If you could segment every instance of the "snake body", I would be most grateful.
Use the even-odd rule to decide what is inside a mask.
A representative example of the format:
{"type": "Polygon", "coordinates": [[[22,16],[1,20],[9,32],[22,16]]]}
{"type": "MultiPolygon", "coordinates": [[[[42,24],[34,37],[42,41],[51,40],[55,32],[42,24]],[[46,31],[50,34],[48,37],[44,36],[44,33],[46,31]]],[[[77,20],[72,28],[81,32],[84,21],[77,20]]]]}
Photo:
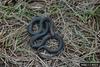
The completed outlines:
{"type": "Polygon", "coordinates": [[[30,42],[30,46],[34,49],[41,50],[42,49],[46,50],[49,54],[55,54],[55,55],[59,53],[64,50],[64,42],[62,37],[57,33],[55,33],[53,27],[54,29],[54,24],[51,18],[48,17],[34,16],[32,19],[31,23],[27,26],[27,30],[28,32],[31,36],[30,42]],[[58,42],[58,48],[54,50],[51,50],[48,48],[46,42],[50,39],[56,39],[58,42]],[[33,28],[36,23],[39,28],[39,30],[35,32],[34,33],[33,28]],[[40,42],[36,44],[34,44],[35,41],[40,40],[41,38],[41,42],[40,42]]]}

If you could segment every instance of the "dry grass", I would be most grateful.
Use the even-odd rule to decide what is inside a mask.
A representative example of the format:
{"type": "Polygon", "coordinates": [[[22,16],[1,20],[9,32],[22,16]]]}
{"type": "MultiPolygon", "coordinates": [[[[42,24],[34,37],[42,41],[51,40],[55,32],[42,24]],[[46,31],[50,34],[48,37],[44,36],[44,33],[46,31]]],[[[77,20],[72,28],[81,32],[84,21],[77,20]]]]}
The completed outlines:
{"type": "Polygon", "coordinates": [[[0,63],[3,62],[5,63],[7,67],[9,66],[9,63],[15,64],[19,67],[61,67],[80,67],[79,64],[81,62],[98,62],[100,61],[100,57],[98,52],[100,52],[100,1],[98,0],[43,0],[35,2],[35,1],[29,4],[29,3],[22,0],[19,0],[15,3],[17,4],[13,4],[11,0],[6,0],[2,2],[0,2],[0,61],[1,59],[0,63]],[[53,20],[55,23],[56,28],[56,32],[60,33],[64,40],[65,44],[65,49],[63,53],[58,56],[54,57],[51,59],[50,60],[46,59],[41,59],[36,53],[36,51],[32,50],[29,45],[29,41],[30,37],[29,37],[27,32],[26,29],[27,26],[31,20],[32,16],[38,16],[44,15],[42,16],[50,16],[53,20]],[[98,53],[98,57],[97,55],[98,53]]]}

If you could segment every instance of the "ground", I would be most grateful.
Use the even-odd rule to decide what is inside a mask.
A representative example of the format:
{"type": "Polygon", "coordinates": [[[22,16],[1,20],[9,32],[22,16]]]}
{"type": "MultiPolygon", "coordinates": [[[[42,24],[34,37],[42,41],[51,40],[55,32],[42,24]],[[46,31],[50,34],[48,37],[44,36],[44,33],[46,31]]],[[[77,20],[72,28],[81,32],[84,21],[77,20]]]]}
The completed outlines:
{"type": "Polygon", "coordinates": [[[80,67],[80,62],[88,62],[95,63],[100,61],[100,1],[98,0],[32,0],[27,1],[23,0],[1,0],[0,3],[0,64],[2,64],[0,67],[4,67],[3,66],[2,62],[6,64],[6,67],[8,67],[12,65],[12,67],[21,67],[80,67]],[[29,43],[30,37],[27,32],[26,26],[27,28],[27,26],[30,22],[33,16],[48,16],[52,18],[56,27],[56,32],[60,33],[64,40],[65,45],[64,50],[62,53],[57,56],[52,58],[53,59],[42,59],[37,55],[36,51],[31,48],[29,43]]]}

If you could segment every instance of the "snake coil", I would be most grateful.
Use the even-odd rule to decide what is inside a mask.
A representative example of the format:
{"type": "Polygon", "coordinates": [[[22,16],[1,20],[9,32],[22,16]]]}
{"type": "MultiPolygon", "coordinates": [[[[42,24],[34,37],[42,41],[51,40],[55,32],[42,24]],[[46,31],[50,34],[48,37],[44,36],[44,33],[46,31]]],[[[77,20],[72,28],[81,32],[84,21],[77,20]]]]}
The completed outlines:
{"type": "MultiPolygon", "coordinates": [[[[47,17],[38,16],[34,16],[32,19],[31,23],[27,26],[27,30],[31,37],[30,41],[30,45],[33,49],[37,49],[39,56],[43,57],[45,57],[40,54],[41,49],[46,50],[48,53],[49,54],[53,56],[58,55],[60,53],[62,53],[60,52],[64,50],[64,42],[62,37],[57,33],[55,33],[53,27],[54,29],[54,24],[51,18],[47,17]],[[45,43],[50,39],[54,39],[58,41],[58,48],[56,48],[55,50],[51,50],[46,46],[49,45],[45,43]],[[39,30],[35,32],[33,30],[34,25],[37,25],[39,30]],[[33,43],[39,40],[40,40],[42,41],[35,44],[33,43]]],[[[49,55],[48,57],[50,57],[49,55]]]]}

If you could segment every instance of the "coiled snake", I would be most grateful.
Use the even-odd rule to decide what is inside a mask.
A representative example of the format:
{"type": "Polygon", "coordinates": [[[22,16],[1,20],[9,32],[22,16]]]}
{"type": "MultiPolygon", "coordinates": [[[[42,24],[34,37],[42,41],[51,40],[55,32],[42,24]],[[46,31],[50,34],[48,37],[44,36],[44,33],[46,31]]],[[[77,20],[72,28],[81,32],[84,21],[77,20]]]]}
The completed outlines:
{"type": "Polygon", "coordinates": [[[30,45],[32,48],[37,50],[40,57],[41,55],[42,58],[46,58],[45,57],[43,54],[42,56],[40,52],[43,50],[45,50],[48,54],[47,58],[48,56],[49,58],[53,56],[58,55],[60,53],[62,53],[60,52],[64,50],[64,43],[63,39],[59,34],[55,33],[53,27],[54,29],[54,24],[51,18],[47,17],[38,16],[34,16],[32,19],[31,23],[27,26],[27,30],[31,37],[30,41],[30,45]],[[56,48],[53,50],[52,50],[47,47],[48,45],[46,42],[51,39],[53,39],[57,40],[58,44],[58,48],[56,48]],[[35,24],[37,25],[39,30],[35,32],[34,33],[33,28],[35,24]],[[35,44],[33,43],[39,40],[40,40],[42,41],[35,44]]]}

